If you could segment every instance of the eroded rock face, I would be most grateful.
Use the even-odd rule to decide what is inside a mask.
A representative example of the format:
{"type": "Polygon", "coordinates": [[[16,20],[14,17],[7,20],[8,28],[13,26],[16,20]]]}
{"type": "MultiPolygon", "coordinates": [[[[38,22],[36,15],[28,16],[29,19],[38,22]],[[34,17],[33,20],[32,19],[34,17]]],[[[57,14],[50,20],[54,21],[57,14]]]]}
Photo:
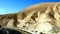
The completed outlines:
{"type": "MultiPolygon", "coordinates": [[[[60,3],[43,3],[39,4],[33,5],[29,7],[22,11],[23,12],[18,13],[17,18],[18,16],[17,20],[18,18],[18,22],[21,23],[16,26],[20,28],[22,29],[22,28],[26,30],[31,32],[32,34],[32,30],[34,33],[35,31],[39,32],[48,33],[46,32],[50,31],[54,32],[55,34],[55,32],[60,31],[60,24],[59,26],[60,22],[60,18],[59,20],[60,16],[60,12],[59,12],[60,10],[59,6],[60,8],[60,3]],[[20,27],[20,26],[21,26],[22,27],[20,27]]],[[[52,34],[51,32],[49,33],[52,34]]],[[[56,34],[57,34],[57,33],[56,32],[56,34]]]]}
{"type": "Polygon", "coordinates": [[[4,15],[1,15],[0,18],[0,26],[3,27],[13,27],[17,25],[14,23],[17,23],[17,15],[15,14],[8,14],[4,15]]]}
{"type": "Polygon", "coordinates": [[[14,28],[12,29],[16,28],[26,32],[28,32],[28,34],[30,33],[35,34],[39,34],[43,33],[48,34],[59,34],[60,32],[59,33],[60,29],[60,3],[42,3],[34,5],[33,5],[29,7],[22,11],[15,14],[10,15],[12,14],[5,15],[1,15],[0,18],[1,24],[0,25],[3,27],[14,28]]]}

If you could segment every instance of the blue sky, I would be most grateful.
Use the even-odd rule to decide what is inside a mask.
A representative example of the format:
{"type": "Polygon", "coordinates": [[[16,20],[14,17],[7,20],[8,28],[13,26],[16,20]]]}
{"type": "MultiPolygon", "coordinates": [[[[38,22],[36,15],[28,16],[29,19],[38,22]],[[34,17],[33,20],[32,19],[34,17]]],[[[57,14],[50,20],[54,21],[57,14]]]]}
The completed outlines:
{"type": "Polygon", "coordinates": [[[14,13],[18,12],[26,8],[31,5],[36,4],[43,2],[60,2],[60,0],[0,0],[0,14],[3,14],[14,13]]]}

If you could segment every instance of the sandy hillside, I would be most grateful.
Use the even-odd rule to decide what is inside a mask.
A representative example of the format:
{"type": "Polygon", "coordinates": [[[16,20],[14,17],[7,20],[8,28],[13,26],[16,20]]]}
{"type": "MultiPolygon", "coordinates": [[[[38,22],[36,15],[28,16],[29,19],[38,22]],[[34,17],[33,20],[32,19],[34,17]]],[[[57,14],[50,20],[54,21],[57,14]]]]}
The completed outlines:
{"type": "MultiPolygon", "coordinates": [[[[52,3],[54,2],[50,3],[41,3],[32,5],[21,11],[15,14],[12,14],[0,15],[0,25],[3,27],[16,29],[15,28],[22,30],[23,33],[23,30],[25,34],[29,34],[29,33],[33,34],[45,34],[43,33],[48,34],[60,34],[60,3],[58,2],[52,3]],[[27,33],[27,32],[28,32],[28,33],[27,33]]],[[[20,30],[20,32],[21,32],[21,31],[20,30]]]]}

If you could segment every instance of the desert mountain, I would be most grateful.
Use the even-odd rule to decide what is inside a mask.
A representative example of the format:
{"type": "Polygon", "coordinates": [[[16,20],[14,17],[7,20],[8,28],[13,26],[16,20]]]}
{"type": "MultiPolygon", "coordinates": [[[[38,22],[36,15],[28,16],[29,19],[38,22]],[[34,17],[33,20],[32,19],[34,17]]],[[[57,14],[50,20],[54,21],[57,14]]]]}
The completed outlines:
{"type": "Polygon", "coordinates": [[[43,3],[37,4],[30,6],[27,8],[17,13],[13,14],[0,15],[0,23],[1,27],[2,27],[5,28],[3,27],[8,28],[16,28],[29,33],[34,34],[39,34],[43,33],[48,34],[59,34],[60,32],[60,3],[58,2],[59,3],[56,2],[54,3],[43,3]]]}

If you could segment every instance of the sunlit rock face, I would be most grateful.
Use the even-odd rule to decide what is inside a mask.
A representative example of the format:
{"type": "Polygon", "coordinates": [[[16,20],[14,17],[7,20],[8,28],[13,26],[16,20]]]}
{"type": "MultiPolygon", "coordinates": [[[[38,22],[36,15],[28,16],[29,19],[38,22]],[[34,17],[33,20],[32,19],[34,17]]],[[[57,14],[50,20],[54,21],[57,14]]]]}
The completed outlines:
{"type": "Polygon", "coordinates": [[[24,10],[22,10],[22,11],[15,14],[1,15],[0,18],[0,24],[2,27],[9,28],[17,30],[25,34],[60,34],[60,3],[56,3],[58,2],[54,3],[42,3],[33,5],[29,7],[24,10]],[[16,28],[17,29],[15,29],[15,28],[16,28]],[[21,30],[22,30],[23,31],[21,31],[21,30]]]}
{"type": "Polygon", "coordinates": [[[60,11],[59,13],[60,9],[59,6],[60,8],[60,3],[39,3],[41,4],[36,4],[29,7],[17,14],[17,18],[19,23],[17,26],[18,27],[21,29],[26,30],[26,31],[31,33],[34,34],[40,34],[40,32],[47,34],[58,34],[60,30],[60,18],[59,20],[60,16],[60,11]]]}

